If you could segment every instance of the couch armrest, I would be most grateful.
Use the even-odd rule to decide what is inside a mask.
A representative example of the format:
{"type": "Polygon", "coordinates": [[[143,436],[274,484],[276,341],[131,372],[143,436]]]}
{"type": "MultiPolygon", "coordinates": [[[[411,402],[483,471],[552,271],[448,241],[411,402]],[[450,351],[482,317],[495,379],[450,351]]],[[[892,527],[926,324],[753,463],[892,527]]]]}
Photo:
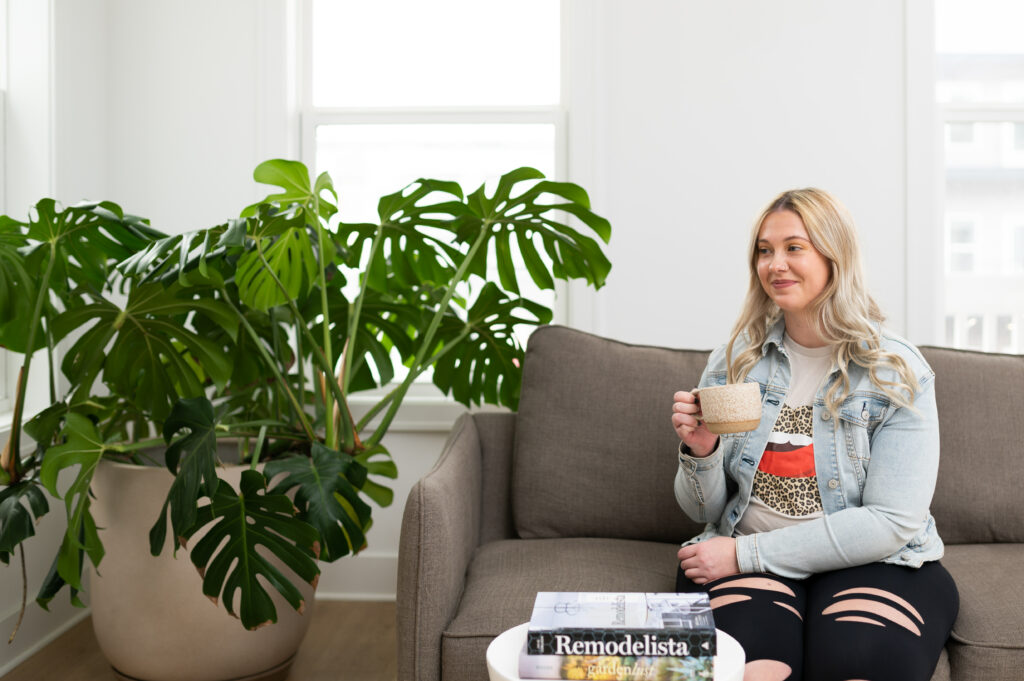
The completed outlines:
{"type": "Polygon", "coordinates": [[[396,612],[397,618],[398,678],[422,681],[436,681],[440,675],[441,635],[455,614],[462,595],[468,565],[479,542],[482,488],[482,451],[476,422],[471,414],[465,414],[456,421],[437,463],[411,490],[405,507],[400,537],[396,612]]]}

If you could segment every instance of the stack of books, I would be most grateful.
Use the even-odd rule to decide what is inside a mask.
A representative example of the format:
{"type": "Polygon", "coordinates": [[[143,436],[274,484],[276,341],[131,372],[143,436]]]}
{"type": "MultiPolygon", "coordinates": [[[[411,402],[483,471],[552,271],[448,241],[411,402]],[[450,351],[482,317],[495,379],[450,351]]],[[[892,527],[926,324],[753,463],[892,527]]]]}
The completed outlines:
{"type": "Polygon", "coordinates": [[[539,592],[536,598],[524,648],[520,654],[519,675],[521,679],[583,679],[599,681],[688,681],[713,679],[716,633],[708,596],[704,593],[554,592],[539,592]]]}

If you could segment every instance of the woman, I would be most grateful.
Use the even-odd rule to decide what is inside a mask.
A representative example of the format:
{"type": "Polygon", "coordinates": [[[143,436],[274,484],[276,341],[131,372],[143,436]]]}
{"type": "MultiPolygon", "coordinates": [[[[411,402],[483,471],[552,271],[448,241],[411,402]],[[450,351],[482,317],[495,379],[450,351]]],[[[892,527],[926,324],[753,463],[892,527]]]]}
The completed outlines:
{"type": "Polygon", "coordinates": [[[698,420],[699,402],[691,392],[676,392],[671,423],[681,440],[674,493],[689,517],[707,524],[704,532],[680,548],[677,591],[709,591],[717,626],[739,640],[747,653],[746,679],[871,680],[929,680],[958,611],[958,594],[952,579],[938,561],[944,550],[929,509],[937,474],[939,441],[932,371],[915,347],[881,328],[881,311],[865,289],[854,225],[844,206],[821,189],[786,191],[768,205],[754,225],[750,249],[750,284],[744,307],[729,341],[712,353],[699,385],[757,381],[762,390],[762,419],[754,431],[718,437],[698,420]]]}

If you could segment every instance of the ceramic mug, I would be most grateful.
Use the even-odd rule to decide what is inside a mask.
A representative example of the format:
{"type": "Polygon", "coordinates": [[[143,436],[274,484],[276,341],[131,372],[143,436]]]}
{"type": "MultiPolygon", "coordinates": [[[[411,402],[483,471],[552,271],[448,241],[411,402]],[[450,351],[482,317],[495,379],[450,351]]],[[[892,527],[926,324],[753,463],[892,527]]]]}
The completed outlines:
{"type": "Polygon", "coordinates": [[[710,431],[716,434],[729,434],[753,430],[759,425],[761,414],[761,394],[759,384],[755,382],[704,387],[691,391],[698,398],[700,411],[696,416],[704,421],[710,431]]]}

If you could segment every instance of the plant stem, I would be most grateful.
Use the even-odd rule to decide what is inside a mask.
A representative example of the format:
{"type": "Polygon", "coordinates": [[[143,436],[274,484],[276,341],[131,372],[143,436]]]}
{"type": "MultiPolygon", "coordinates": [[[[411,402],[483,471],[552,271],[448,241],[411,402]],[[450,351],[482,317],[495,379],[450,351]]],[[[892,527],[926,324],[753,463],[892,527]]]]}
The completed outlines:
{"type": "Polygon", "coordinates": [[[131,443],[120,445],[112,445],[108,446],[109,451],[125,453],[153,447],[167,446],[163,438],[158,437],[140,441],[136,441],[131,443]]]}
{"type": "MultiPolygon", "coordinates": [[[[470,333],[471,329],[467,327],[454,339],[445,345],[442,350],[421,365],[412,377],[413,381],[421,375],[430,367],[455,348],[470,333]]],[[[372,407],[362,418],[356,426],[356,431],[360,432],[366,428],[371,420],[388,405],[390,404],[397,394],[398,387],[393,389],[372,407]]]]}
{"type": "Polygon", "coordinates": [[[305,322],[299,316],[294,319],[296,338],[296,351],[297,373],[300,378],[300,387],[298,396],[300,403],[300,408],[305,412],[305,402],[306,392],[304,387],[306,383],[306,378],[304,362],[304,355],[302,339],[303,339],[300,324],[305,322]]]}
{"type": "MultiPolygon", "coordinates": [[[[343,407],[340,411],[343,419],[343,428],[345,432],[351,431],[352,424],[344,393],[338,382],[333,379],[333,370],[322,350],[316,343],[305,321],[291,297],[287,295],[285,287],[261,255],[261,261],[274,282],[284,294],[290,309],[298,322],[296,326],[307,339],[313,350],[312,354],[325,376],[331,376],[331,380],[324,380],[325,385],[330,387],[330,391],[337,402],[343,407]]],[[[346,439],[347,446],[350,450],[353,444],[346,439]]],[[[332,418],[329,413],[326,418],[332,418]]]]}
{"type": "Polygon", "coordinates": [[[49,378],[50,401],[53,405],[57,400],[57,394],[56,381],[57,371],[54,360],[54,346],[52,330],[48,323],[46,327],[47,345],[47,354],[49,378]]]}
{"type": "Polygon", "coordinates": [[[351,367],[353,359],[355,340],[364,299],[369,286],[370,272],[381,244],[383,233],[383,225],[380,225],[374,236],[366,269],[363,274],[359,292],[356,297],[349,312],[346,349],[343,360],[343,391],[347,393],[351,377],[351,367]]]}
{"type": "Polygon", "coordinates": [[[259,458],[265,441],[267,429],[267,426],[262,426],[259,432],[256,445],[253,452],[251,462],[250,469],[255,470],[258,464],[259,458]]]}
{"type": "Polygon", "coordinates": [[[396,390],[386,414],[371,436],[365,442],[367,447],[374,446],[383,438],[395,416],[412,382],[423,366],[426,354],[432,349],[435,334],[454,294],[456,286],[466,278],[471,264],[477,252],[490,236],[491,221],[485,218],[479,235],[467,253],[450,283],[425,333],[416,356],[405,379],[396,390]]]}
{"type": "Polygon", "coordinates": [[[18,481],[18,465],[20,458],[21,421],[26,397],[26,385],[33,356],[36,332],[42,316],[42,309],[46,298],[49,292],[49,282],[52,275],[57,253],[56,242],[50,242],[50,256],[40,286],[29,327],[29,332],[23,364],[20,370],[16,390],[16,399],[14,407],[9,439],[9,446],[7,453],[10,458],[5,462],[11,484],[18,481]]]}
{"type": "MultiPolygon", "coordinates": [[[[314,226],[317,235],[318,251],[317,255],[318,263],[318,284],[320,289],[321,307],[321,312],[323,319],[323,350],[327,363],[330,368],[326,373],[325,378],[332,382],[336,381],[334,374],[334,365],[330,334],[330,320],[327,297],[324,246],[324,226],[320,224],[319,198],[314,190],[313,196],[314,226]]],[[[337,449],[337,435],[334,428],[334,411],[333,390],[329,393],[325,391],[325,437],[326,445],[332,449],[337,449]]],[[[349,437],[346,433],[346,444],[349,437]]]]}
{"type": "MultiPolygon", "coordinates": [[[[272,346],[275,357],[281,357],[281,348],[278,329],[274,313],[274,308],[267,310],[271,325],[271,334],[272,346]]],[[[280,394],[278,391],[274,391],[273,396],[274,408],[277,413],[281,413],[280,394]]]]}
{"type": "Polygon", "coordinates": [[[20,629],[27,606],[27,576],[24,543],[18,544],[22,576],[22,598],[18,618],[8,641],[8,646],[12,643],[20,629]]]}
{"type": "Polygon", "coordinates": [[[276,364],[267,352],[258,335],[241,312],[231,302],[222,283],[219,289],[226,304],[233,310],[254,343],[256,348],[274,375],[276,380],[284,390],[291,403],[296,410],[298,418],[303,429],[311,441],[317,441],[316,436],[305,414],[299,407],[298,401],[289,387],[287,382],[280,372],[276,364]]]}

